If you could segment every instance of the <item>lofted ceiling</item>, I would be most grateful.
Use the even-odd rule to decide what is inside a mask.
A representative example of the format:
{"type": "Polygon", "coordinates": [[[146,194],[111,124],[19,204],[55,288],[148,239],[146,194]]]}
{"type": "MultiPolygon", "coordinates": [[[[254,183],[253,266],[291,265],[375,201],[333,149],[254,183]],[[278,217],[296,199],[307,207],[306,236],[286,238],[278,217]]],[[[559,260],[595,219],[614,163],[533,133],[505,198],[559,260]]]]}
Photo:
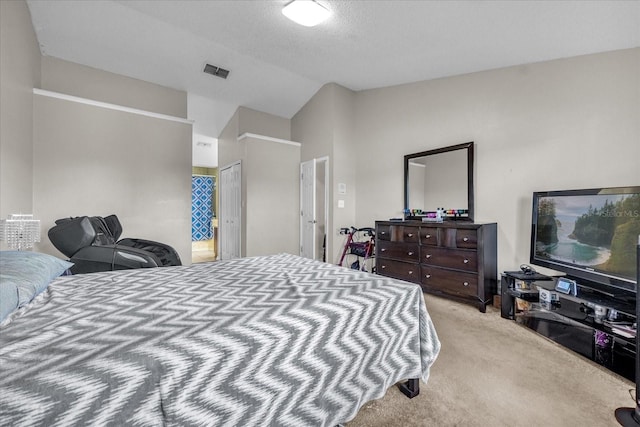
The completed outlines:
{"type": "Polygon", "coordinates": [[[75,0],[27,0],[42,54],[185,91],[207,102],[213,116],[213,136],[217,136],[239,105],[288,118],[292,117],[322,85],[333,82],[356,91],[468,73],[515,65],[640,46],[640,1],[634,1],[349,1],[317,0],[331,11],[330,19],[315,27],[303,27],[288,20],[280,11],[289,0],[206,1],[168,0],[161,1],[75,0]],[[205,62],[231,71],[226,80],[203,73],[205,62]]]}

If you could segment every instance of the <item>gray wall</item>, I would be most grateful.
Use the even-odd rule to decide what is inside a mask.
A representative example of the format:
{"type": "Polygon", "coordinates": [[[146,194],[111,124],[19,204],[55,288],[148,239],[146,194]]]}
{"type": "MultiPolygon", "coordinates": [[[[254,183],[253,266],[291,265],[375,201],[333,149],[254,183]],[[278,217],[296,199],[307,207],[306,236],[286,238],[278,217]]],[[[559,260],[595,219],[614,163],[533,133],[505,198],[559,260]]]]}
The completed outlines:
{"type": "Polygon", "coordinates": [[[246,154],[242,166],[246,181],[246,256],[267,255],[281,253],[299,254],[300,204],[299,200],[300,184],[300,146],[270,141],[253,137],[247,137],[243,141],[246,146],[246,154]]]}
{"type": "Polygon", "coordinates": [[[238,141],[238,137],[246,133],[251,133],[286,140],[291,140],[291,124],[290,120],[277,116],[243,107],[239,107],[229,121],[218,137],[218,151],[219,167],[227,166],[240,159],[245,155],[245,148],[244,144],[238,141]]]}
{"type": "Polygon", "coordinates": [[[355,93],[334,83],[323,86],[291,120],[292,139],[302,143],[301,160],[306,161],[316,158],[329,157],[330,186],[328,190],[329,194],[329,212],[327,238],[327,262],[338,263],[345,237],[339,234],[339,228],[356,225],[356,156],[367,156],[369,153],[357,153],[354,135],[354,126],[355,114],[354,109],[355,93]],[[338,194],[337,188],[339,183],[346,184],[347,194],[338,194]],[[338,200],[344,200],[344,208],[338,208],[338,200]]]}
{"type": "Polygon", "coordinates": [[[94,100],[187,119],[187,97],[185,92],[161,86],[155,84],[100,70],[52,57],[44,56],[42,60],[42,89],[94,100]]]}
{"type": "Polygon", "coordinates": [[[354,126],[356,116],[355,105],[356,97],[353,92],[339,85],[334,85],[334,101],[333,112],[335,116],[334,139],[334,155],[331,160],[333,165],[331,181],[333,188],[332,198],[333,210],[332,226],[335,245],[333,245],[333,258],[328,257],[329,262],[337,263],[344,244],[344,237],[338,234],[339,227],[360,226],[357,209],[357,200],[360,195],[357,186],[357,166],[359,158],[368,158],[370,154],[367,149],[359,151],[354,126]],[[346,184],[346,194],[338,194],[338,184],[346,184]],[[338,204],[340,200],[344,200],[344,207],[340,208],[338,204]]]}
{"type": "MultiPolygon", "coordinates": [[[[33,153],[33,99],[32,88],[40,85],[40,52],[27,5],[21,1],[0,1],[0,218],[4,218],[13,213],[33,213],[32,197],[33,179],[32,157],[33,153]]],[[[3,241],[0,248],[5,249],[3,241]]]]}
{"type": "MultiPolygon", "coordinates": [[[[117,214],[123,225],[123,237],[145,238],[169,244],[177,250],[184,264],[191,263],[191,218],[192,124],[173,121],[35,95],[34,132],[34,209],[42,221],[43,233],[52,226],[55,219],[68,216],[117,214]]],[[[186,118],[186,93],[54,58],[42,58],[42,89],[63,93],[134,108],[160,114],[174,113],[186,118]]],[[[46,238],[36,249],[61,256],[46,238]]]]}
{"type": "Polygon", "coordinates": [[[241,256],[248,256],[272,254],[283,252],[299,254],[299,182],[300,148],[259,138],[250,137],[238,138],[247,133],[285,140],[288,140],[291,132],[290,121],[284,118],[246,108],[240,106],[218,137],[218,145],[219,167],[223,168],[239,160],[242,162],[241,208],[242,206],[241,256]]]}
{"type": "MultiPolygon", "coordinates": [[[[238,141],[239,131],[239,119],[240,113],[238,109],[236,111],[218,137],[218,148],[219,170],[229,166],[234,163],[244,158],[244,145],[238,141]]],[[[244,165],[241,165],[241,172],[241,232],[240,253],[242,257],[246,252],[246,232],[245,228],[246,222],[246,186],[242,184],[246,183],[246,173],[244,165]]],[[[223,239],[224,230],[220,226],[218,239],[223,239]]],[[[222,182],[219,183],[222,187],[222,182]]]]}
{"type": "Polygon", "coordinates": [[[329,84],[320,89],[292,119],[292,139],[302,142],[302,161],[327,155],[331,163],[332,233],[329,233],[330,253],[339,253],[341,241],[336,230],[343,225],[372,226],[375,220],[401,216],[403,207],[403,155],[475,140],[475,205],[477,222],[498,222],[498,266],[500,271],[516,268],[529,260],[532,191],[640,184],[640,48],[636,48],[501,69],[354,93],[334,84],[329,84]],[[337,185],[341,182],[347,183],[346,209],[337,209],[337,185]]]}
{"type": "Polygon", "coordinates": [[[400,215],[403,207],[403,155],[475,140],[475,160],[476,220],[498,222],[498,258],[500,271],[513,269],[529,261],[529,249],[532,191],[586,188],[605,186],[640,185],[640,48],[507,68],[362,92],[356,95],[355,139],[358,147],[357,166],[357,219],[361,226],[400,215]]]}
{"type": "Polygon", "coordinates": [[[218,151],[219,167],[223,168],[240,159],[243,155],[242,146],[238,142],[238,136],[240,136],[239,129],[239,110],[236,111],[218,137],[218,151]]]}
{"type": "MultiPolygon", "coordinates": [[[[56,219],[73,216],[117,214],[123,226],[123,237],[133,237],[159,241],[174,246],[185,265],[191,263],[191,125],[42,96],[35,96],[34,118],[34,210],[42,221],[44,232],[53,225],[56,219]]],[[[44,237],[37,250],[62,256],[44,237]]]]}
{"type": "Polygon", "coordinates": [[[57,218],[66,216],[118,214],[123,222],[125,235],[163,241],[175,247],[186,264],[190,263],[191,147],[191,125],[95,107],[33,94],[33,87],[184,118],[186,114],[187,100],[186,93],[53,58],[41,58],[26,2],[20,1],[1,1],[0,8],[1,25],[0,44],[0,215],[4,217],[11,213],[32,213],[41,221],[42,241],[35,249],[63,257],[48,241],[46,232],[57,218]]]}
{"type": "Polygon", "coordinates": [[[290,141],[291,135],[290,120],[285,118],[243,107],[238,107],[238,136],[247,133],[252,133],[290,141]]]}
{"type": "Polygon", "coordinates": [[[327,84],[322,87],[294,116],[291,120],[291,129],[292,139],[301,143],[301,163],[316,158],[328,157],[329,161],[329,179],[330,184],[328,189],[329,213],[326,233],[327,239],[326,246],[327,262],[334,262],[334,247],[339,243],[334,243],[339,233],[334,232],[333,220],[336,207],[333,201],[333,172],[334,146],[333,127],[334,129],[333,111],[335,84],[327,84]]]}

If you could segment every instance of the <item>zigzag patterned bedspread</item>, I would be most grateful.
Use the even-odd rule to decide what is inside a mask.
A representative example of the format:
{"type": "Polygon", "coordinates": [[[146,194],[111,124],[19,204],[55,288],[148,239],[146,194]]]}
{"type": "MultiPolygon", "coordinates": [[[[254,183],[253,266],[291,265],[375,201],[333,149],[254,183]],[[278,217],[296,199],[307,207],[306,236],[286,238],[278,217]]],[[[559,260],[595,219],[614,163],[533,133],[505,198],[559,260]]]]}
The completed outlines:
{"type": "Polygon", "coordinates": [[[144,426],[334,426],[352,419],[365,402],[382,397],[388,388],[400,380],[419,377],[426,381],[440,345],[418,285],[283,254],[177,267],[131,270],[61,277],[55,280],[40,300],[0,330],[0,425],[23,426],[125,425],[144,426]]]}

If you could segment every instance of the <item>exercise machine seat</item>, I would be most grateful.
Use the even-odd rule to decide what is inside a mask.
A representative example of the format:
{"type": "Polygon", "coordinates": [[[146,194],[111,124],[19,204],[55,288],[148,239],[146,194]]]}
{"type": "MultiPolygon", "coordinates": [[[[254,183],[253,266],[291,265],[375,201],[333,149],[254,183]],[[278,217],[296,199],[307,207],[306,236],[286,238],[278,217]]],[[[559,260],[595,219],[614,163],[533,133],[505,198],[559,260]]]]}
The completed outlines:
{"type": "Polygon", "coordinates": [[[180,266],[181,262],[179,255],[171,246],[150,240],[130,238],[119,239],[122,233],[122,226],[116,215],[111,215],[106,217],[92,216],[85,216],[59,219],[55,221],[56,225],[48,231],[48,236],[53,245],[68,258],[74,265],[70,270],[74,274],[127,269],[172,266],[180,266]]]}

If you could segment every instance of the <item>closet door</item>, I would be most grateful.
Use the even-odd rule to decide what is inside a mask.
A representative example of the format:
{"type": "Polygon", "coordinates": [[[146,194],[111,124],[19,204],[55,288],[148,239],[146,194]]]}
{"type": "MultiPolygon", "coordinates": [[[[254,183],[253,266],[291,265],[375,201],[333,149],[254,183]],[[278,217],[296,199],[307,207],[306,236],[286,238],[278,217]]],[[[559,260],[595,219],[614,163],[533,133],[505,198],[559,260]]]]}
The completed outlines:
{"type": "Polygon", "coordinates": [[[220,260],[237,258],[241,257],[241,163],[237,162],[220,170],[220,219],[219,223],[220,231],[220,260]]]}
{"type": "Polygon", "coordinates": [[[316,220],[315,202],[316,192],[316,160],[314,159],[309,161],[301,163],[301,169],[300,202],[301,204],[300,209],[301,213],[300,232],[301,239],[300,246],[300,256],[311,259],[315,259],[316,220]]]}

